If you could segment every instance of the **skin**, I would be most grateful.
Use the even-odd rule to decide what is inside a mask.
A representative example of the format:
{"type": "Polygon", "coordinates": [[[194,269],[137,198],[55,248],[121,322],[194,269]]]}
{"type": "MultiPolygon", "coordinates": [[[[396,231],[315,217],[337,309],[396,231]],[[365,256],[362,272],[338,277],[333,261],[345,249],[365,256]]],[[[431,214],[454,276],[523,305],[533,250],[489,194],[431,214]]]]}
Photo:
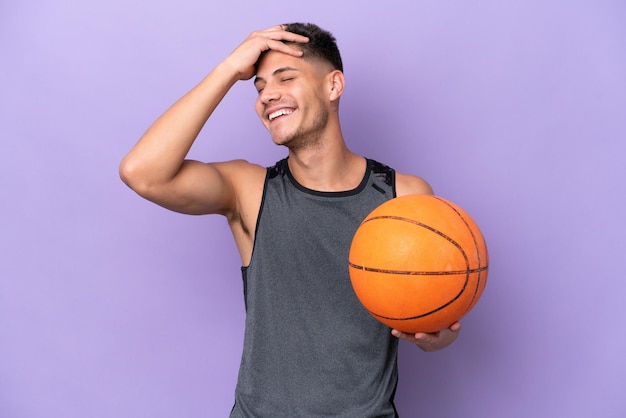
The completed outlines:
{"type": "MultiPolygon", "coordinates": [[[[304,187],[320,191],[346,191],[358,187],[366,168],[366,159],[348,150],[344,140],[339,121],[339,101],[346,85],[343,73],[318,60],[306,59],[297,45],[309,41],[304,37],[284,30],[282,24],[264,30],[252,32],[239,46],[198,84],[159,117],[120,163],[120,176],[126,184],[144,198],[171,210],[187,214],[220,214],[226,217],[244,265],[248,265],[251,257],[256,223],[262,195],[266,171],[264,167],[241,160],[212,163],[204,163],[186,159],[188,152],[204,125],[235,82],[253,79],[258,93],[255,103],[256,113],[276,144],[287,147],[289,154],[288,164],[293,175],[304,187]],[[273,114],[282,114],[274,119],[269,117],[273,114]]],[[[392,329],[393,336],[413,343],[425,351],[439,350],[451,344],[458,336],[461,326],[457,323],[436,333],[406,334],[392,329]]],[[[396,187],[398,196],[409,194],[433,194],[432,189],[422,178],[397,172],[396,187]]]]}

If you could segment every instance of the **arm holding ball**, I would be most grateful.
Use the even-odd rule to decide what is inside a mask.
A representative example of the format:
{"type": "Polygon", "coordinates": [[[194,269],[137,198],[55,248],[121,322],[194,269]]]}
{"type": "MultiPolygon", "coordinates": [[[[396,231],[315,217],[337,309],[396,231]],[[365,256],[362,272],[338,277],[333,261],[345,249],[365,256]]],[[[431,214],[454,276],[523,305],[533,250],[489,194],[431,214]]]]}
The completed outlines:
{"type": "MultiPolygon", "coordinates": [[[[459,321],[452,323],[449,327],[433,333],[420,332],[413,334],[400,331],[396,329],[392,329],[391,333],[397,338],[407,341],[414,344],[424,351],[431,352],[440,350],[452,344],[458,336],[461,330],[461,325],[459,321]]],[[[397,173],[396,182],[397,196],[416,194],[422,194],[433,195],[434,193],[431,187],[427,182],[420,178],[415,176],[397,173]]]]}

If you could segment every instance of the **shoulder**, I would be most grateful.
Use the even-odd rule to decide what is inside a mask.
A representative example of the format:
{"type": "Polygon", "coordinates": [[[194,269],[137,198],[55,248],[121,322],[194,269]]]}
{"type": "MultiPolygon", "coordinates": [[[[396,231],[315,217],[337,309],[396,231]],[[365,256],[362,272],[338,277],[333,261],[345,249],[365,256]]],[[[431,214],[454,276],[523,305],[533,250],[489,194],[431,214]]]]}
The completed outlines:
{"type": "Polygon", "coordinates": [[[236,193],[245,193],[247,188],[259,183],[263,184],[266,175],[267,169],[257,164],[251,163],[245,160],[240,159],[238,160],[234,160],[221,162],[207,163],[219,172],[222,177],[236,193]]]}
{"type": "Polygon", "coordinates": [[[261,190],[265,181],[267,169],[260,165],[252,163],[242,159],[234,160],[215,163],[211,163],[220,173],[234,191],[240,201],[255,190],[261,190]]]}
{"type": "Polygon", "coordinates": [[[434,194],[433,189],[427,181],[420,177],[413,175],[405,174],[396,172],[396,192],[397,196],[400,196],[414,194],[427,194],[431,195],[434,194]]]}
{"type": "Polygon", "coordinates": [[[249,211],[248,206],[255,206],[256,200],[260,200],[260,194],[263,188],[267,170],[261,166],[241,159],[228,161],[207,163],[207,165],[212,167],[218,174],[224,187],[223,194],[228,197],[228,202],[224,206],[224,215],[229,211],[231,215],[235,213],[249,211]]]}
{"type": "Polygon", "coordinates": [[[222,162],[208,163],[227,176],[235,178],[244,177],[256,177],[260,176],[264,177],[267,169],[257,164],[251,163],[242,159],[237,160],[224,161],[222,162]]]}
{"type": "Polygon", "coordinates": [[[227,209],[223,214],[227,219],[244,265],[248,264],[251,256],[254,239],[255,228],[262,199],[264,186],[267,175],[268,169],[257,164],[250,163],[244,160],[234,160],[218,163],[211,163],[225,180],[231,192],[232,199],[227,209]]]}

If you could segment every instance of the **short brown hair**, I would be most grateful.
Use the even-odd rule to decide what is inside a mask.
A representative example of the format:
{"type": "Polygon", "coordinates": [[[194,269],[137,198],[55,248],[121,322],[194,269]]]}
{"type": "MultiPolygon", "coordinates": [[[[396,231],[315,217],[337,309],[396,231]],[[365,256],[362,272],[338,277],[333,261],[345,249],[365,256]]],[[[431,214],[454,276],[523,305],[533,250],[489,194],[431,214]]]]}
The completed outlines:
{"type": "Polygon", "coordinates": [[[340,53],[334,36],[329,32],[312,23],[290,23],[284,25],[286,31],[298,34],[309,38],[308,43],[298,43],[297,45],[304,53],[306,58],[307,55],[313,58],[317,58],[329,63],[335,69],[343,72],[343,65],[340,53]]]}

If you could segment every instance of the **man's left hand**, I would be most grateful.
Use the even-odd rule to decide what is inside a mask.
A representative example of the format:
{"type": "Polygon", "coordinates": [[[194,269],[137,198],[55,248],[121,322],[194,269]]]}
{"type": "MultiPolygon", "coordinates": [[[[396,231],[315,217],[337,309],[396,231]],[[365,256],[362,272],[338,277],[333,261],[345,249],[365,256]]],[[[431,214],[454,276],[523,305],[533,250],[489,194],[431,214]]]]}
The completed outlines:
{"type": "Polygon", "coordinates": [[[392,335],[400,339],[413,343],[423,350],[429,352],[436,351],[444,348],[453,343],[459,335],[461,328],[460,322],[456,322],[449,327],[434,333],[424,333],[408,334],[395,329],[391,331],[392,335]]]}

